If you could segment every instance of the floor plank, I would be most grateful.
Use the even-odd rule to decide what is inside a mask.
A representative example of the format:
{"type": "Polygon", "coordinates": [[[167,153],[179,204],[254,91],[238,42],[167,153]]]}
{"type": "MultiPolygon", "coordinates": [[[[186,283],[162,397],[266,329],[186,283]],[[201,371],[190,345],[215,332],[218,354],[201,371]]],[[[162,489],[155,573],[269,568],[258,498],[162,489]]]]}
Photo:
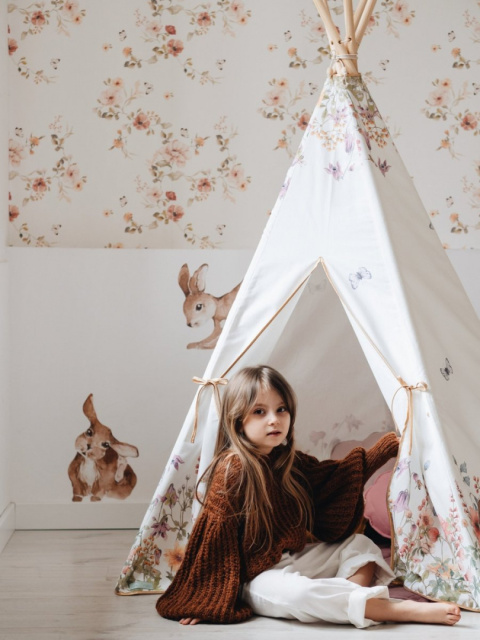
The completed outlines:
{"type": "Polygon", "coordinates": [[[338,640],[370,638],[393,638],[415,640],[451,639],[472,640],[480,637],[480,614],[463,612],[462,620],[454,629],[430,625],[382,625],[365,630],[355,630],[351,627],[325,624],[308,625],[290,621],[256,618],[239,625],[201,625],[187,628],[159,617],[154,608],[156,595],[118,597],[114,593],[115,582],[134,538],[135,531],[98,531],[16,531],[0,556],[0,636],[2,640],[103,640],[158,640],[163,637],[172,640],[205,640],[221,636],[223,640],[266,640],[272,636],[277,640],[308,640],[321,635],[338,640]]]}

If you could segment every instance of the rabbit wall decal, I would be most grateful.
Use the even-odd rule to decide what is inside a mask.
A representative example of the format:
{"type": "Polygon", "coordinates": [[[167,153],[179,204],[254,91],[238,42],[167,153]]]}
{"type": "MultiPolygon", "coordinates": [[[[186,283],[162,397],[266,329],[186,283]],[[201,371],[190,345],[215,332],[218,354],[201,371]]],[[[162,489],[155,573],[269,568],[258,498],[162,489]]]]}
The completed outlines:
{"type": "Polygon", "coordinates": [[[209,264],[203,264],[190,276],[188,264],[184,264],[179,271],[178,282],[185,296],[183,309],[188,327],[197,327],[213,319],[214,327],[212,333],[201,341],[189,343],[186,349],[214,349],[222,330],[224,322],[239,290],[241,283],[222,296],[217,297],[205,292],[206,282],[206,273],[209,264]]]}
{"type": "Polygon", "coordinates": [[[77,452],[68,469],[68,473],[73,489],[72,501],[81,502],[84,497],[90,496],[90,501],[94,502],[99,501],[105,496],[123,500],[130,495],[136,484],[137,478],[133,470],[127,462],[127,457],[138,457],[139,453],[137,447],[119,441],[114,437],[110,428],[102,424],[98,419],[93,403],[93,394],[89,394],[83,406],[83,412],[90,422],[89,427],[76,438],[75,445],[77,452]]]}

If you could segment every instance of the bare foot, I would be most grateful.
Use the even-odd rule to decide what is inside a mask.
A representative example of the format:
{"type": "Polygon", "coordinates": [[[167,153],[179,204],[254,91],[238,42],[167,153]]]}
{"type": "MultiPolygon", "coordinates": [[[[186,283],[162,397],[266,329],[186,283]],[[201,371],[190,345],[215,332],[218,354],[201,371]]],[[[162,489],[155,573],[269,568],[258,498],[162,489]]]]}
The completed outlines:
{"type": "Polygon", "coordinates": [[[458,622],[461,616],[460,609],[457,605],[445,602],[435,603],[422,603],[408,600],[402,601],[393,601],[386,599],[373,598],[366,602],[365,617],[371,620],[382,622],[416,622],[434,624],[442,624],[452,626],[458,622]]]}
{"type": "Polygon", "coordinates": [[[196,618],[184,618],[179,621],[181,625],[194,625],[200,622],[201,622],[201,620],[196,618]]]}
{"type": "Polygon", "coordinates": [[[461,616],[460,608],[456,605],[452,603],[442,602],[437,603],[414,603],[419,606],[415,608],[415,611],[412,610],[413,615],[415,616],[412,621],[437,624],[454,625],[460,620],[461,616]]]}

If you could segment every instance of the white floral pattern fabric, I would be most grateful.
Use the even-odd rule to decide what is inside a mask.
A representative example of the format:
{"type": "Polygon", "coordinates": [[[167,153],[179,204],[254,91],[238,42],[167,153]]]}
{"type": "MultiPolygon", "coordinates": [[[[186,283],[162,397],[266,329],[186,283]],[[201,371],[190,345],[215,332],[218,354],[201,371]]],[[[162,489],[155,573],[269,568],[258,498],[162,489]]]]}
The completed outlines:
{"type": "MultiPolygon", "coordinates": [[[[242,366],[266,361],[280,369],[299,391],[298,447],[326,459],[339,441],[352,436],[361,441],[376,428],[369,421],[373,407],[380,407],[377,384],[403,436],[388,495],[394,542],[394,570],[414,592],[480,610],[480,553],[478,452],[473,443],[480,409],[478,395],[478,363],[480,359],[480,324],[465,294],[457,289],[456,278],[377,107],[361,77],[334,77],[327,81],[284,182],[266,228],[203,378],[223,378],[242,366]],[[346,312],[372,371],[346,341],[346,312]],[[354,401],[357,410],[330,426],[328,411],[344,411],[354,401]],[[321,257],[333,289],[317,275],[321,257]],[[425,260],[436,268],[425,272],[425,260]]],[[[179,564],[195,507],[188,489],[194,464],[205,470],[212,456],[218,422],[214,401],[202,397],[198,404],[198,432],[195,444],[189,443],[196,406],[194,402],[181,431],[167,467],[118,584],[119,591],[166,588],[179,564]],[[151,575],[152,557],[155,561],[154,579],[151,575]]]]}

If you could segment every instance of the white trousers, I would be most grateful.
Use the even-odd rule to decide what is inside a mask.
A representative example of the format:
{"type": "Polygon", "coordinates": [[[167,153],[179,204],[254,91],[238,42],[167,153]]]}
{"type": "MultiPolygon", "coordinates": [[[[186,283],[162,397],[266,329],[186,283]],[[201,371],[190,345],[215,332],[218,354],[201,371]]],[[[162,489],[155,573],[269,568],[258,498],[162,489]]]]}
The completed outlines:
{"type": "Polygon", "coordinates": [[[242,597],[252,608],[255,613],[262,616],[295,619],[308,623],[323,621],[337,623],[349,623],[358,628],[364,628],[378,623],[365,618],[366,601],[371,598],[389,598],[387,586],[395,576],[383,558],[380,549],[368,538],[360,534],[355,534],[343,542],[334,544],[320,543],[309,544],[299,553],[284,553],[279,563],[270,569],[261,573],[249,583],[243,585],[242,597]],[[376,564],[373,586],[363,587],[346,580],[371,561],[376,564]]]}

